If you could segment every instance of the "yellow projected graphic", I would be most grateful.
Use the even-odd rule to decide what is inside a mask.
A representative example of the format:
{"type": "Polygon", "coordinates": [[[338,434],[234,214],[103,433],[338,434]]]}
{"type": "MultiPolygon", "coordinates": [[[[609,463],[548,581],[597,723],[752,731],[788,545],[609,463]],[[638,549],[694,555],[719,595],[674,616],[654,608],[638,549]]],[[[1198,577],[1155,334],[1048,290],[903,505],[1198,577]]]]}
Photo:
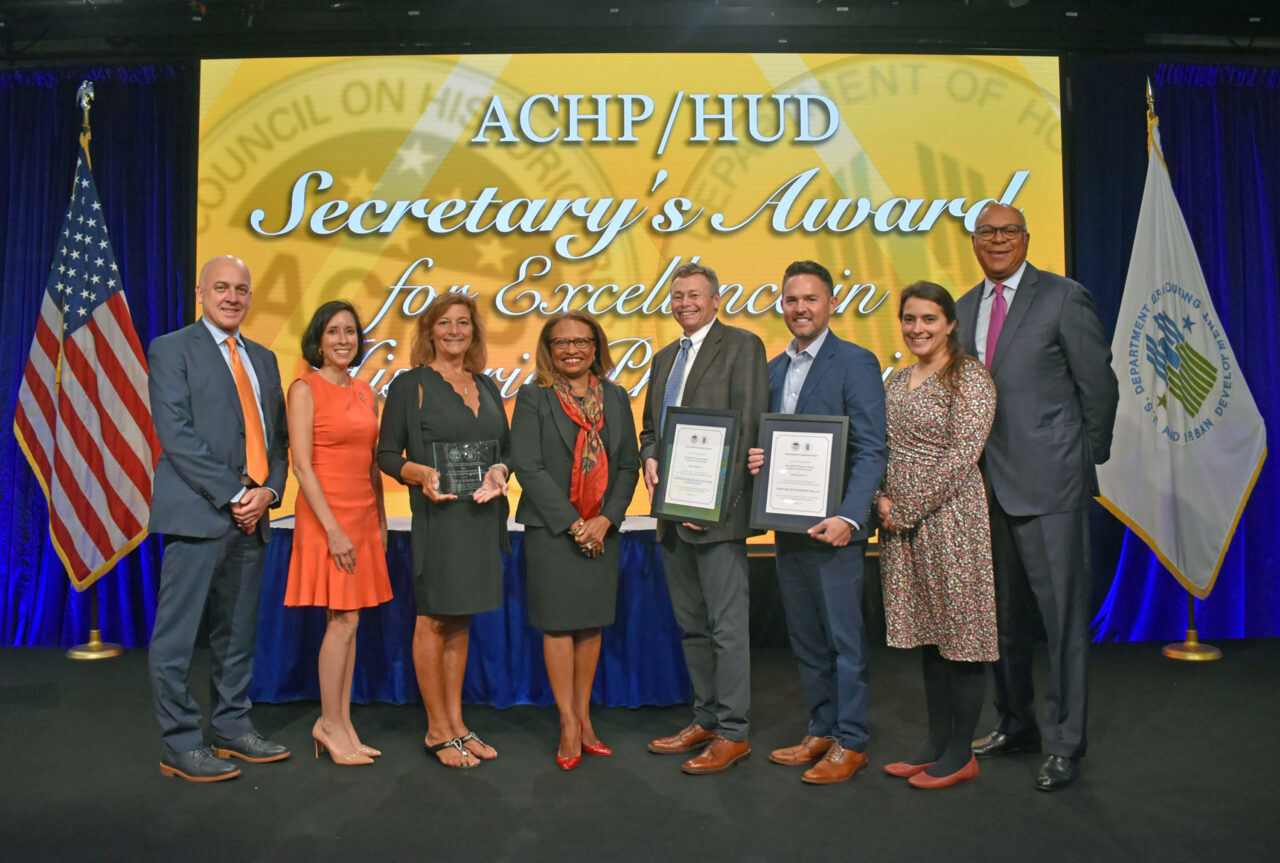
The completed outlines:
{"type": "MultiPolygon", "coordinates": [[[[919,278],[937,281],[958,295],[981,278],[967,235],[980,205],[995,198],[1025,211],[1033,241],[1030,258],[1040,267],[1063,271],[1063,204],[1057,58],[877,55],[517,55],[211,60],[202,66],[197,256],[233,253],[245,259],[254,274],[254,301],[245,332],[278,353],[285,382],[308,371],[298,348],[302,331],[315,307],[335,297],[354,300],[365,320],[368,355],[358,374],[380,392],[407,363],[415,318],[440,291],[464,290],[476,297],[488,327],[489,370],[509,398],[532,374],[536,336],[547,314],[583,307],[601,319],[639,416],[652,353],[679,335],[665,304],[672,270],[693,258],[715,268],[724,283],[720,320],[758,332],[772,357],[790,340],[778,310],[779,278],[788,262],[810,257],[831,269],[841,301],[832,330],[873,350],[887,369],[904,363],[896,316],[896,291],[919,278]]],[[[389,514],[408,516],[406,495],[387,493],[389,514]]],[[[647,513],[642,484],[632,514],[647,513]]]]}

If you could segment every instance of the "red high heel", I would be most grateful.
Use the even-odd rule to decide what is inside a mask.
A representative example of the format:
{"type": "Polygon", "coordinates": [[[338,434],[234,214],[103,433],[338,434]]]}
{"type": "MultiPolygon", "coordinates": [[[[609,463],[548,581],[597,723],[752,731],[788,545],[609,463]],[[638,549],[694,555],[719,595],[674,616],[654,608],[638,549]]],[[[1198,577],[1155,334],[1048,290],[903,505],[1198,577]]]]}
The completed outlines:
{"type": "MultiPolygon", "coordinates": [[[[583,741],[580,748],[585,752],[591,755],[601,757],[612,756],[614,753],[612,749],[601,741],[593,744],[583,741]]],[[[580,723],[580,732],[584,734],[584,729],[582,723],[580,723]]]]}
{"type": "MultiPolygon", "coordinates": [[[[570,756],[561,756],[557,750],[556,758],[556,762],[562,771],[568,771],[577,767],[581,761],[581,751],[578,755],[570,756]]],[[[584,750],[588,749],[585,744],[581,744],[579,749],[584,750]]],[[[582,727],[580,722],[580,733],[582,727]]]]}

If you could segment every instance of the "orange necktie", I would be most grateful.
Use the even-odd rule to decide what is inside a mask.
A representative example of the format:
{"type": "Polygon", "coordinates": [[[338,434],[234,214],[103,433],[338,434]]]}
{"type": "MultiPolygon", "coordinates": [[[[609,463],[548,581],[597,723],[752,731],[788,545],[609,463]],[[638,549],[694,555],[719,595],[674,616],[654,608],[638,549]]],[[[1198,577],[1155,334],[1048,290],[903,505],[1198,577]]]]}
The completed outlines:
{"type": "Polygon", "coordinates": [[[230,355],[232,369],[245,423],[246,457],[246,472],[253,481],[260,484],[266,479],[268,472],[268,462],[260,412],[250,379],[238,354],[236,338],[232,337],[226,340],[230,355]]]}

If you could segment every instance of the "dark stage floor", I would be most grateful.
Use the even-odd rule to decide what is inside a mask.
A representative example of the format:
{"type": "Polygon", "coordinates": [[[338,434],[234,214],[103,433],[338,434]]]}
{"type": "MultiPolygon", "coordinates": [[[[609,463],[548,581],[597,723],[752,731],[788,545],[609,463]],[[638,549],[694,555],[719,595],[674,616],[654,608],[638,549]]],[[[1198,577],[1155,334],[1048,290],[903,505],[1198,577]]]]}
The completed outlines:
{"type": "Polygon", "coordinates": [[[872,767],[846,785],[812,788],[799,782],[799,771],[767,762],[769,748],[795,743],[804,730],[804,715],[792,662],[784,650],[755,651],[753,757],[722,775],[691,778],[679,772],[679,758],[648,754],[646,740],[684,725],[687,708],[599,710],[596,729],[618,754],[563,773],[553,764],[557,722],[552,710],[469,708],[468,723],[501,751],[499,760],[471,771],[444,770],[421,751],[425,720],[418,707],[356,706],[354,716],[363,736],[387,753],[373,767],[341,768],[312,758],[309,732],[318,704],[259,705],[254,713],[259,730],[294,747],[292,759],[275,765],[247,765],[239,780],[198,786],[158,774],[159,738],[140,650],[104,663],[75,663],[52,650],[0,650],[0,726],[5,744],[0,792],[0,860],[80,861],[363,861],[811,861],[1260,861],[1280,859],[1280,767],[1276,718],[1280,713],[1280,641],[1224,642],[1225,660],[1200,666],[1170,662],[1151,644],[1094,646],[1091,748],[1078,784],[1058,794],[1039,793],[1032,787],[1036,755],[985,763],[977,782],[942,792],[919,792],[881,773],[882,764],[911,754],[924,733],[917,655],[880,647],[872,652],[872,767]]]}

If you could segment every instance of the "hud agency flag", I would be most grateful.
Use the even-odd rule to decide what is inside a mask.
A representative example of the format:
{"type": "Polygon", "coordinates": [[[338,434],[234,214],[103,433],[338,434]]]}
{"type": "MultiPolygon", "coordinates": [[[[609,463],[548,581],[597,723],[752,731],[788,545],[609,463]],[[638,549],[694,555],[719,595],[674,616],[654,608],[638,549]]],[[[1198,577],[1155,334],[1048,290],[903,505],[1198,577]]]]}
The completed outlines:
{"type": "Polygon", "coordinates": [[[1216,314],[1185,221],[1175,198],[1161,150],[1158,129],[1154,121],[1149,137],[1149,164],[1133,250],[1112,348],[1114,369],[1122,385],[1110,461],[1099,468],[1100,501],[1142,539],[1189,592],[1203,599],[1211,590],[1239,518],[1265,459],[1265,427],[1216,314]]]}
{"type": "Polygon", "coordinates": [[[51,540],[77,590],[84,590],[146,536],[153,470],[159,451],[149,406],[146,362],[129,313],[86,154],[80,150],[71,197],[43,295],[40,313],[20,388],[14,423],[15,434],[48,500],[51,540]]]}

